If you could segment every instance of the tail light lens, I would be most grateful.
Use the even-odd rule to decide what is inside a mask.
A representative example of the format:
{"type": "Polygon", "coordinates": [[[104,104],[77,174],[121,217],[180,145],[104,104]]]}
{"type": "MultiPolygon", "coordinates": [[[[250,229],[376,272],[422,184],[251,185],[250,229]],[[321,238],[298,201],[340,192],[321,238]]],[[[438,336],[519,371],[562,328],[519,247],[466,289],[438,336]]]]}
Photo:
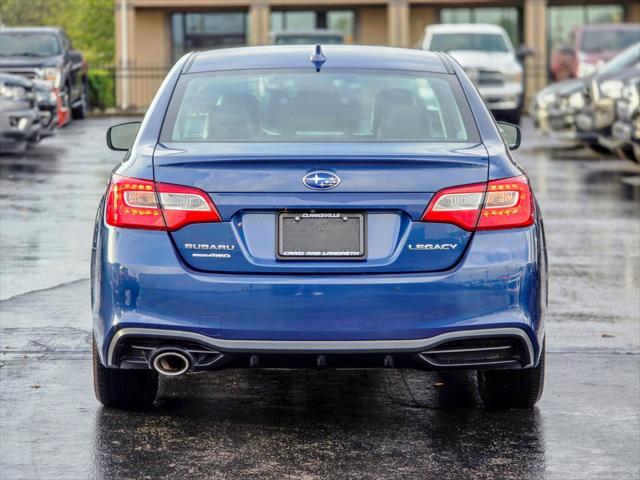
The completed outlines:
{"type": "Polygon", "coordinates": [[[106,220],[109,225],[124,228],[133,228],[174,231],[188,224],[207,222],[220,222],[221,218],[209,196],[204,192],[196,188],[154,182],[148,180],[138,179],[114,175],[109,188],[107,203],[106,220]]]}
{"type": "Polygon", "coordinates": [[[448,188],[440,191],[433,198],[423,216],[422,221],[448,223],[454,224],[466,230],[486,230],[516,228],[530,226],[534,221],[534,207],[532,194],[526,176],[520,176],[511,178],[496,180],[485,183],[448,188]]]}

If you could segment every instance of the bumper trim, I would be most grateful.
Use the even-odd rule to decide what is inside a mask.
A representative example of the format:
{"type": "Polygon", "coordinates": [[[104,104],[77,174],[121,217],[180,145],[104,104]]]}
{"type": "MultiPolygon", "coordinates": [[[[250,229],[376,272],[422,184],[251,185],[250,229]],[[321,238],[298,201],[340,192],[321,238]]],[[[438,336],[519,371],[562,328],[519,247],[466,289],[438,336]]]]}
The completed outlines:
{"type": "Polygon", "coordinates": [[[145,328],[123,328],[114,334],[109,344],[107,359],[107,367],[114,367],[113,361],[116,348],[121,339],[131,336],[142,336],[193,340],[212,347],[223,352],[280,353],[357,353],[396,352],[419,352],[424,349],[448,341],[463,339],[504,336],[511,337],[518,337],[523,343],[528,353],[528,362],[523,368],[533,367],[535,361],[534,352],[531,340],[524,330],[517,328],[500,328],[468,330],[449,332],[428,338],[418,339],[338,341],[293,341],[271,340],[233,340],[214,338],[198,333],[186,331],[145,328]]]}

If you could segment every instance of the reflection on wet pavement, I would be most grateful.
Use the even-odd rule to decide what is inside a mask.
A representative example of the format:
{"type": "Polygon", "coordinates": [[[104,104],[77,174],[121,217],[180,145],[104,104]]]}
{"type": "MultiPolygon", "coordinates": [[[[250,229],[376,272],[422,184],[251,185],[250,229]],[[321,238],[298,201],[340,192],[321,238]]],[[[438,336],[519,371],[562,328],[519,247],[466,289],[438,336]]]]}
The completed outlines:
{"type": "Polygon", "coordinates": [[[60,131],[57,136],[46,140],[25,154],[0,156],[0,244],[3,250],[0,265],[3,274],[0,278],[0,299],[88,277],[90,248],[93,229],[93,220],[99,200],[105,189],[110,172],[119,162],[122,155],[105,149],[105,132],[107,127],[120,119],[105,118],[82,122],[77,122],[60,131]]]}
{"type": "Polygon", "coordinates": [[[525,127],[523,147],[515,155],[527,170],[544,213],[549,247],[550,285],[547,346],[550,352],[545,396],[535,411],[484,411],[475,392],[475,377],[465,372],[439,373],[387,370],[357,371],[226,371],[215,374],[198,374],[162,382],[159,403],[151,413],[105,410],[96,403],[91,388],[88,262],[95,207],[120,156],[103,148],[104,130],[119,119],[93,119],[73,124],[22,157],[0,157],[0,353],[0,475],[1,479],[224,478],[295,478],[584,479],[631,479],[640,477],[639,449],[640,355],[640,188],[625,180],[640,176],[640,168],[627,161],[599,158],[584,150],[555,150],[525,127]]]}

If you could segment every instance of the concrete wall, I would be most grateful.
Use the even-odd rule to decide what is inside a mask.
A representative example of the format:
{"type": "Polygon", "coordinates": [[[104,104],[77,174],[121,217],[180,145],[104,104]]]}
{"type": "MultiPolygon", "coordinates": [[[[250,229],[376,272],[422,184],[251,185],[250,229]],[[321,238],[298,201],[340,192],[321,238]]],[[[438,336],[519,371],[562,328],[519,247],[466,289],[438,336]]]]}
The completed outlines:
{"type": "Polygon", "coordinates": [[[386,11],[386,7],[364,7],[356,10],[357,23],[356,28],[355,43],[367,45],[386,45],[388,36],[386,11]]]}
{"type": "Polygon", "coordinates": [[[170,27],[168,14],[161,10],[137,10],[136,14],[135,45],[135,57],[137,61],[152,65],[167,65],[170,59],[170,27]]]}
{"type": "Polygon", "coordinates": [[[171,52],[170,29],[168,12],[163,10],[145,9],[137,9],[135,13],[135,27],[134,31],[132,59],[134,63],[130,72],[129,87],[131,105],[136,107],[149,105],[162,82],[171,62],[171,52]]]}
{"type": "Polygon", "coordinates": [[[439,19],[439,12],[437,7],[422,5],[412,5],[410,10],[409,29],[409,43],[411,47],[420,47],[419,43],[423,37],[424,29],[427,25],[438,23],[439,19]]]}

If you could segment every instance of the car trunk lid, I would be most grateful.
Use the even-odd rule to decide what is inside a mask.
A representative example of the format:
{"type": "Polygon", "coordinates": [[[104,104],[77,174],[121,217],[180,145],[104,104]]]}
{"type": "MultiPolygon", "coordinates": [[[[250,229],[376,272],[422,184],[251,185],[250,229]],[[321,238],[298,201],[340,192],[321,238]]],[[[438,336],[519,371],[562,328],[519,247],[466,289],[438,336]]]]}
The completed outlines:
{"type": "MultiPolygon", "coordinates": [[[[419,222],[434,193],[450,186],[486,182],[488,173],[486,149],[480,144],[427,143],[383,144],[232,144],[191,143],[158,145],[154,158],[154,175],[157,182],[180,184],[198,188],[208,193],[224,221],[188,225],[170,234],[181,257],[192,268],[205,271],[231,273],[378,273],[435,271],[452,268],[462,256],[472,234],[452,224],[419,222]],[[367,254],[357,258],[285,259],[278,255],[278,240],[282,234],[278,216],[283,212],[297,212],[301,214],[340,214],[340,218],[363,214],[363,247],[367,254]],[[315,171],[331,172],[341,180],[338,186],[327,190],[310,190],[303,182],[303,177],[315,171]]],[[[328,219],[324,229],[333,228],[328,219]]]]}

